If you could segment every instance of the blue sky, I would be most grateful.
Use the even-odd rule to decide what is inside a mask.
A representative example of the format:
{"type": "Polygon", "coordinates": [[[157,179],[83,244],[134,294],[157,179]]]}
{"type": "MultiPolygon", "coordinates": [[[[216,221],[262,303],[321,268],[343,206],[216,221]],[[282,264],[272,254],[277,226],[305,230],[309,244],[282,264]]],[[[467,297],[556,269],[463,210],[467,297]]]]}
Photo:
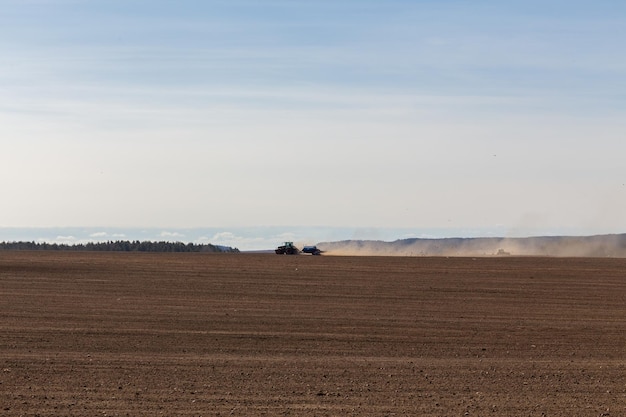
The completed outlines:
{"type": "Polygon", "coordinates": [[[224,232],[262,226],[296,227],[347,230],[410,231],[418,236],[437,229],[449,233],[552,234],[564,231],[586,234],[626,231],[626,140],[626,3],[615,1],[315,1],[0,0],[0,174],[4,181],[0,227],[223,228],[224,232]]]}

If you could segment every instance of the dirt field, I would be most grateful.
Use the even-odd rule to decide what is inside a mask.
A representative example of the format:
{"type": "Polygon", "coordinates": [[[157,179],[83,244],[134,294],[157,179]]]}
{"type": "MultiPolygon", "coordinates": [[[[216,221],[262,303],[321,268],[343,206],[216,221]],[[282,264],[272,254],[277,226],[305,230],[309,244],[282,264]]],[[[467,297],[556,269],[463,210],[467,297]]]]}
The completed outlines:
{"type": "Polygon", "coordinates": [[[278,416],[626,416],[626,259],[622,259],[329,257],[261,255],[0,252],[0,416],[278,416]]]}

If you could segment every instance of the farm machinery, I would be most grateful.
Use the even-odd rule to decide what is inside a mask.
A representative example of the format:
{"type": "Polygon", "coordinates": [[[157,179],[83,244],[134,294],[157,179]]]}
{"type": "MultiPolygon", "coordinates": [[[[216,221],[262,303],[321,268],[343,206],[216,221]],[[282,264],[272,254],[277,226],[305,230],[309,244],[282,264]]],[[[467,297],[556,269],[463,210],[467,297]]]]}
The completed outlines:
{"type": "Polygon", "coordinates": [[[306,253],[314,255],[321,255],[322,251],[315,246],[305,246],[301,252],[292,242],[285,242],[283,245],[279,246],[275,249],[275,253],[281,255],[297,255],[301,253],[306,253]]]}
{"type": "Polygon", "coordinates": [[[279,246],[275,249],[275,253],[281,255],[296,255],[300,253],[300,250],[292,243],[294,242],[285,242],[284,245],[279,246]]]}
{"type": "Polygon", "coordinates": [[[321,255],[322,251],[318,248],[315,246],[304,246],[303,250],[301,251],[304,253],[308,253],[312,255],[321,255]]]}

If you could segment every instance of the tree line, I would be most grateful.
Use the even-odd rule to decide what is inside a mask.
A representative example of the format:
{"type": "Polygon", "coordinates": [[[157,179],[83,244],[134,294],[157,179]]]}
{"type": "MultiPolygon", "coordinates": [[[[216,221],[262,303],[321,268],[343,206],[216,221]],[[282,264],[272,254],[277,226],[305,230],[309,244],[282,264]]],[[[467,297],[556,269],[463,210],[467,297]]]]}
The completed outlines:
{"type": "Polygon", "coordinates": [[[130,252],[207,252],[214,253],[221,252],[238,253],[239,249],[235,248],[210,244],[200,244],[177,242],[171,242],[161,241],[157,242],[149,241],[127,241],[120,240],[116,241],[79,243],[74,244],[52,243],[28,241],[8,242],[0,242],[0,250],[48,250],[71,251],[107,251],[130,252]]]}

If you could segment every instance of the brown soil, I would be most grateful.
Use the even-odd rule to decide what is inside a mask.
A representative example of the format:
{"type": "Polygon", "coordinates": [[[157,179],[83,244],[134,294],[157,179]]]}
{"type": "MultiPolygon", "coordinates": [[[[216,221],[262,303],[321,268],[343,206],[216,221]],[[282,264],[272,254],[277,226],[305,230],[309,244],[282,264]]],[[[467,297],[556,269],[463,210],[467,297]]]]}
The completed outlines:
{"type": "Polygon", "coordinates": [[[626,409],[626,259],[339,257],[254,255],[21,252],[0,252],[0,416],[29,416],[275,416],[623,416],[626,409]]]}

